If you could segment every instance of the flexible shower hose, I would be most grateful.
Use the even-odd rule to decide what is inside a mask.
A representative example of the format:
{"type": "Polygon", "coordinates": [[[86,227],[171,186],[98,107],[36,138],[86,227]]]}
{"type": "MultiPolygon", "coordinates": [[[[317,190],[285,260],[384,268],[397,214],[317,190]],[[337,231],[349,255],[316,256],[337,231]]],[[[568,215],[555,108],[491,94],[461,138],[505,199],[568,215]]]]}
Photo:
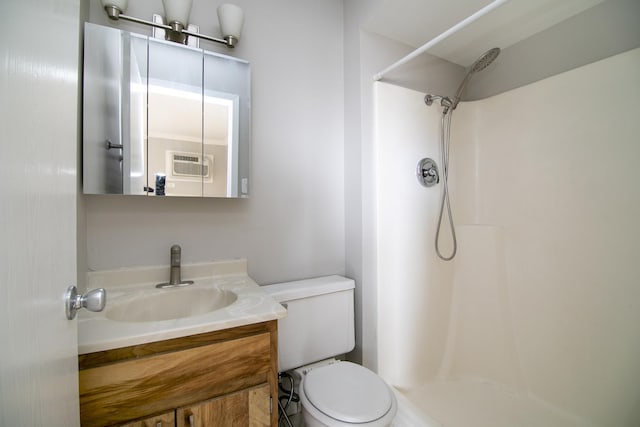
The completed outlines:
{"type": "Polygon", "coordinates": [[[455,257],[457,250],[457,242],[450,204],[449,196],[448,183],[449,150],[450,144],[450,132],[453,109],[444,109],[441,119],[440,134],[440,145],[442,169],[443,169],[442,178],[443,186],[440,210],[437,226],[435,241],[435,247],[438,257],[445,261],[450,261],[455,257]],[[445,256],[441,253],[439,245],[439,238],[442,222],[445,204],[446,204],[451,233],[453,244],[452,252],[449,256],[445,256]]]}

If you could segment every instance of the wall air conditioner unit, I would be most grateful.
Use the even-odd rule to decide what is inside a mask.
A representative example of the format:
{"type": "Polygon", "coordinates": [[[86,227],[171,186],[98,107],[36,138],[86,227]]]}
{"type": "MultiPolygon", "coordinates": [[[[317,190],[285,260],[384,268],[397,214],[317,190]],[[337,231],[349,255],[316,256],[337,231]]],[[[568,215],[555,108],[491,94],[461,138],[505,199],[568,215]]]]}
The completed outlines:
{"type": "Polygon", "coordinates": [[[213,174],[213,169],[214,155],[208,154],[204,156],[200,153],[180,152],[174,151],[166,151],[166,162],[167,178],[177,181],[182,181],[199,182],[202,180],[205,182],[212,182],[213,174]]]}

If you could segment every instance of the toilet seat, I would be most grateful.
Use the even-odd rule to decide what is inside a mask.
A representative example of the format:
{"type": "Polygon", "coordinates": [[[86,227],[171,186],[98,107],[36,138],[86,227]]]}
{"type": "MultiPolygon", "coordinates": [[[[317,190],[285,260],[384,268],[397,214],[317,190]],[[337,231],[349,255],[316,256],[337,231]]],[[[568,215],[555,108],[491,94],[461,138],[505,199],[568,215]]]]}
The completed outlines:
{"type": "Polygon", "coordinates": [[[310,370],[302,380],[300,388],[301,399],[304,407],[317,418],[323,418],[326,425],[334,425],[339,426],[357,424],[361,426],[386,426],[396,413],[396,403],[394,394],[384,381],[373,372],[359,365],[349,362],[337,362],[310,370]]]}

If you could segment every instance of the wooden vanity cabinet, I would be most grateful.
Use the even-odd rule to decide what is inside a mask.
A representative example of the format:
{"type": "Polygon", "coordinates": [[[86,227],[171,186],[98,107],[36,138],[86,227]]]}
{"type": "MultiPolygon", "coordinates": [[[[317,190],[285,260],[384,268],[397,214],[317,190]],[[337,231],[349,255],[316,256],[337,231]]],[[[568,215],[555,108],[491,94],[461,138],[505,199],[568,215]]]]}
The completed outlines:
{"type": "Polygon", "coordinates": [[[173,427],[176,425],[175,418],[175,410],[170,412],[166,413],[133,422],[127,423],[122,425],[121,427],[173,427]]]}
{"type": "Polygon", "coordinates": [[[239,426],[266,427],[270,426],[270,389],[268,383],[261,386],[227,395],[205,402],[177,409],[176,414],[176,427],[184,427],[227,426],[239,426]]]}
{"type": "Polygon", "coordinates": [[[79,356],[80,414],[82,426],[165,427],[169,426],[200,427],[248,427],[277,426],[277,320],[163,341],[87,354],[79,356]]]}

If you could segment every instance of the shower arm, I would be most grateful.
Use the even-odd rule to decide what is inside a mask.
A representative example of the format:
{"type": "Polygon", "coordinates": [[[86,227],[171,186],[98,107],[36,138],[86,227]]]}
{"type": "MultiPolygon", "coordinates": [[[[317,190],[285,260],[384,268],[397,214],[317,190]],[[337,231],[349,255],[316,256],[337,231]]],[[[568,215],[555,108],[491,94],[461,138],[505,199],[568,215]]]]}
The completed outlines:
{"type": "Polygon", "coordinates": [[[461,98],[463,92],[472,76],[488,67],[497,58],[500,53],[500,48],[496,47],[490,49],[481,55],[470,67],[458,88],[452,101],[450,98],[436,95],[427,94],[425,97],[425,102],[428,106],[432,105],[433,101],[439,99],[444,109],[445,116],[449,110],[455,110],[461,98]]]}
{"type": "Polygon", "coordinates": [[[450,109],[455,109],[454,103],[449,97],[437,95],[427,94],[424,99],[424,101],[427,106],[431,106],[434,101],[440,100],[440,104],[443,108],[443,114],[446,115],[450,109]]]}

